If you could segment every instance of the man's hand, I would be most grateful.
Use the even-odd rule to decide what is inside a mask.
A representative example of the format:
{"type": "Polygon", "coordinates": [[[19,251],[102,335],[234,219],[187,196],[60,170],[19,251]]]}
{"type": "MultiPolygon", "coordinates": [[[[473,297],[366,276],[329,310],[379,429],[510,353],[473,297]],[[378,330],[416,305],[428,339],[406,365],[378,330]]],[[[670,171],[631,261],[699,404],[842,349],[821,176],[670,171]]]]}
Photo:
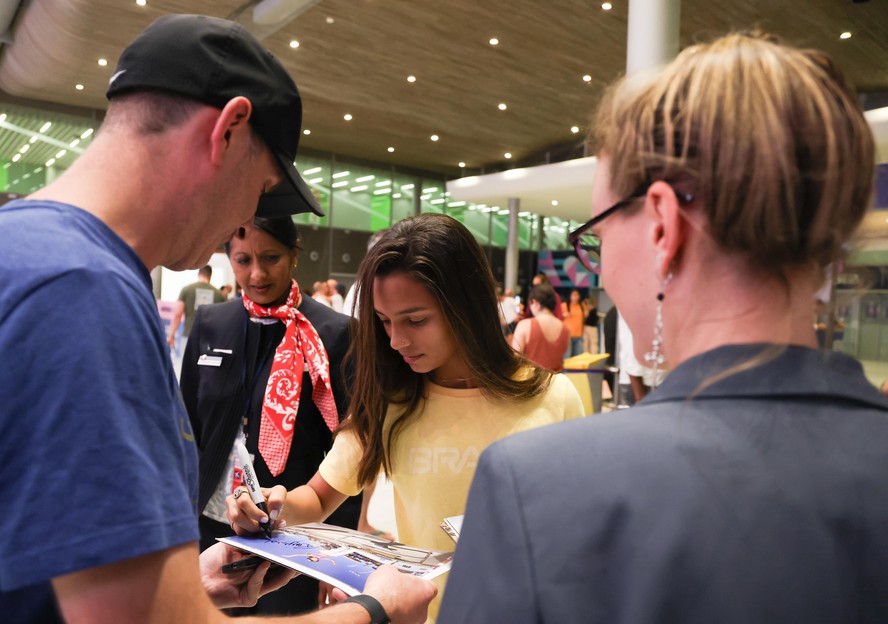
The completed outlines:
{"type": "MultiPolygon", "coordinates": [[[[382,605],[393,624],[423,624],[427,618],[429,604],[438,592],[436,585],[430,581],[419,578],[410,574],[400,572],[392,565],[385,565],[380,567],[369,576],[364,588],[364,593],[376,598],[382,605]]],[[[346,599],[347,595],[339,589],[333,589],[331,596],[338,602],[346,599]]]]}
{"type": "Polygon", "coordinates": [[[201,580],[205,590],[215,606],[219,608],[236,607],[247,607],[255,605],[259,597],[282,587],[296,576],[297,572],[278,566],[270,573],[271,562],[266,562],[253,569],[227,574],[220,571],[223,565],[244,557],[243,553],[223,543],[217,543],[200,554],[200,564],[201,580]]]}

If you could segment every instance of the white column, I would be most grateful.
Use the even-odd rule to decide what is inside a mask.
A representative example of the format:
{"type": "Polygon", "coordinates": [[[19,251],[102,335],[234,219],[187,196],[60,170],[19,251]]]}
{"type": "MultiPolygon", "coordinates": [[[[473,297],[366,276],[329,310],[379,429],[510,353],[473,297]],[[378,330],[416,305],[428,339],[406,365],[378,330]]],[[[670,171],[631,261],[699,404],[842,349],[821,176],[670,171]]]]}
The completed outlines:
{"type": "Polygon", "coordinates": [[[679,48],[680,14],[680,0],[629,0],[628,12],[627,59],[627,75],[640,70],[667,64],[678,54],[679,48]]]}
{"type": "Polygon", "coordinates": [[[517,286],[518,256],[519,258],[518,241],[519,228],[518,221],[518,215],[520,207],[520,198],[510,197],[508,201],[509,217],[507,246],[506,250],[504,290],[509,289],[515,290],[517,286]]]}

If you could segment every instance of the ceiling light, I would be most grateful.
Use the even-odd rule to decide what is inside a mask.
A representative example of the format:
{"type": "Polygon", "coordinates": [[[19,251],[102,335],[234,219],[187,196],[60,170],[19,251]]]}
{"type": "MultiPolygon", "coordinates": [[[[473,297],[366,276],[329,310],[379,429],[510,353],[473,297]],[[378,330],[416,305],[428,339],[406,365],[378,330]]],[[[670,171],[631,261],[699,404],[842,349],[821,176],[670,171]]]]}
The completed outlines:
{"type": "Polygon", "coordinates": [[[4,112],[3,114],[0,114],[0,121],[5,121],[5,120],[7,116],[4,112]]]}
{"type": "Polygon", "coordinates": [[[466,167],[466,163],[461,161],[461,162],[458,163],[458,165],[460,168],[464,168],[466,167]]]}
{"type": "Polygon", "coordinates": [[[439,189],[436,187],[431,187],[429,188],[423,189],[422,193],[433,193],[438,191],[439,189]]]}
{"type": "Polygon", "coordinates": [[[30,149],[30,145],[29,143],[22,146],[19,151],[22,155],[23,154],[28,151],[29,147],[30,149]]]}
{"type": "Polygon", "coordinates": [[[313,167],[313,168],[302,171],[303,175],[312,175],[312,174],[320,172],[322,169],[322,167],[313,167]]]}
{"type": "Polygon", "coordinates": [[[81,139],[85,139],[92,135],[93,132],[93,128],[89,128],[83,132],[80,136],[81,139]]]}
{"type": "Polygon", "coordinates": [[[430,204],[436,205],[444,203],[447,200],[440,198],[439,199],[431,200],[430,204]]]}
{"type": "Polygon", "coordinates": [[[76,84],[75,87],[76,90],[82,90],[84,89],[84,85],[82,84],[76,84]]]}
{"type": "Polygon", "coordinates": [[[293,49],[294,49],[298,48],[300,44],[299,43],[297,40],[291,40],[289,43],[289,47],[293,49]]]}
{"type": "Polygon", "coordinates": [[[493,46],[494,46],[498,45],[499,41],[498,39],[494,37],[489,39],[489,44],[493,46]]]}
{"type": "Polygon", "coordinates": [[[408,184],[406,185],[402,185],[400,188],[403,190],[410,190],[414,188],[414,185],[412,184],[408,184]]]}
{"type": "Polygon", "coordinates": [[[439,136],[434,134],[430,136],[430,140],[433,141],[437,141],[439,140],[439,136]]]}
{"type": "Polygon", "coordinates": [[[311,133],[310,129],[304,129],[303,132],[304,135],[310,135],[311,133]]]}
{"type": "Polygon", "coordinates": [[[606,11],[608,11],[612,9],[612,4],[609,2],[604,2],[603,4],[602,2],[601,8],[606,11]]]}
{"type": "Polygon", "coordinates": [[[317,184],[323,181],[325,179],[322,177],[319,177],[311,179],[309,181],[310,184],[317,184]]]}
{"type": "Polygon", "coordinates": [[[38,140],[38,138],[37,136],[33,136],[29,139],[29,143],[33,144],[34,143],[38,140]]]}
{"type": "Polygon", "coordinates": [[[19,152],[12,157],[12,162],[16,162],[21,158],[21,154],[19,152]]]}
{"type": "Polygon", "coordinates": [[[448,207],[454,208],[455,207],[461,207],[466,205],[466,201],[458,201],[456,202],[452,202],[448,204],[448,207]]]}
{"type": "Polygon", "coordinates": [[[329,24],[333,24],[335,21],[336,20],[332,17],[328,17],[330,16],[326,17],[326,23],[329,24]]]}
{"type": "Polygon", "coordinates": [[[52,158],[47,161],[46,161],[45,165],[46,167],[50,167],[55,164],[56,160],[53,158],[52,158]]]}
{"type": "Polygon", "coordinates": [[[499,103],[498,105],[498,109],[502,111],[508,110],[507,109],[507,105],[504,103],[499,103]]]}
{"type": "Polygon", "coordinates": [[[572,133],[576,134],[577,133],[581,130],[580,129],[578,126],[572,126],[570,129],[572,133]]]}
{"type": "Polygon", "coordinates": [[[104,67],[105,65],[106,67],[108,63],[107,59],[103,58],[99,58],[97,62],[98,62],[98,65],[104,67]]]}
{"type": "Polygon", "coordinates": [[[352,187],[349,191],[354,192],[364,191],[368,189],[368,185],[358,185],[360,186],[352,187]]]}
{"type": "Polygon", "coordinates": [[[380,195],[387,194],[391,193],[391,189],[385,188],[386,189],[381,189],[373,191],[374,196],[375,195],[380,195]]]}
{"type": "Polygon", "coordinates": [[[390,186],[392,182],[390,181],[392,180],[383,180],[376,183],[375,186],[378,187],[390,186]]]}
{"type": "Polygon", "coordinates": [[[40,133],[44,133],[52,126],[52,122],[45,122],[41,127],[39,131],[40,133]]]}
{"type": "Polygon", "coordinates": [[[509,214],[509,210],[508,209],[504,209],[502,210],[498,210],[497,214],[501,216],[504,216],[509,214]]]}
{"type": "Polygon", "coordinates": [[[582,77],[582,78],[584,82],[591,82],[592,78],[592,76],[588,74],[587,74],[582,77]]]}
{"type": "Polygon", "coordinates": [[[340,181],[332,184],[332,188],[340,188],[348,185],[348,181],[340,181]]]}
{"type": "Polygon", "coordinates": [[[354,181],[361,183],[361,182],[365,182],[373,180],[376,177],[373,175],[366,175],[368,176],[363,176],[355,179],[357,180],[354,181]]]}
{"type": "Polygon", "coordinates": [[[840,39],[847,39],[851,38],[852,35],[851,32],[846,31],[840,34],[840,39]]]}
{"type": "Polygon", "coordinates": [[[343,177],[349,175],[350,171],[343,171],[334,174],[332,175],[333,179],[343,177]]]}
{"type": "Polygon", "coordinates": [[[136,4],[139,6],[146,6],[147,2],[147,0],[136,0],[136,4]]]}
{"type": "Polygon", "coordinates": [[[552,200],[551,203],[552,206],[558,206],[558,201],[556,200],[552,200]]]}
{"type": "Polygon", "coordinates": [[[345,121],[351,121],[353,118],[354,117],[350,114],[345,114],[343,118],[344,118],[345,121]]]}
{"type": "Polygon", "coordinates": [[[67,154],[67,151],[65,150],[61,150],[56,154],[55,158],[58,159],[62,158],[63,157],[67,154]]]}
{"type": "Polygon", "coordinates": [[[420,198],[420,200],[425,201],[430,199],[431,195],[421,195],[420,198]]]}
{"type": "Polygon", "coordinates": [[[512,155],[510,152],[506,152],[504,155],[504,158],[509,159],[513,158],[512,157],[512,155]]]}
{"type": "Polygon", "coordinates": [[[389,153],[393,153],[395,150],[395,148],[391,146],[387,148],[387,150],[389,153]]]}
{"type": "Polygon", "coordinates": [[[401,194],[399,193],[395,193],[391,196],[396,199],[401,198],[401,194]]]}
{"type": "Polygon", "coordinates": [[[410,75],[406,78],[408,82],[413,83],[416,81],[416,77],[414,75],[410,75]]]}

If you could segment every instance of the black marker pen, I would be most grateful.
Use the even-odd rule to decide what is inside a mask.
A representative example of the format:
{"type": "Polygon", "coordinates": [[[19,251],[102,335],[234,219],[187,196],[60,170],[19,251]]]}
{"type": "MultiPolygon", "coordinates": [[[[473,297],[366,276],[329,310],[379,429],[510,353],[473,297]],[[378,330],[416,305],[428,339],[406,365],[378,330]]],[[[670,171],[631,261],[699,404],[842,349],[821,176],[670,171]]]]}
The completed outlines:
{"type": "Polygon", "coordinates": [[[271,538],[272,534],[271,526],[272,520],[268,511],[265,499],[261,492],[249,454],[242,442],[238,441],[236,443],[237,452],[242,467],[244,484],[248,491],[252,500],[256,506],[268,516],[268,520],[265,524],[259,523],[266,537],[271,538]]]}

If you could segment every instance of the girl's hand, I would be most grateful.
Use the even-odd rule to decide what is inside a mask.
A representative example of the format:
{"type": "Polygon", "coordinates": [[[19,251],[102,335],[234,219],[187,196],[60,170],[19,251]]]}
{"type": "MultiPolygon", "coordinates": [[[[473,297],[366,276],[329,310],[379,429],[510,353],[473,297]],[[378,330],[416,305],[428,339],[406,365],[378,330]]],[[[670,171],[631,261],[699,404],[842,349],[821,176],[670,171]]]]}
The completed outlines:
{"type": "Polygon", "coordinates": [[[230,525],[237,535],[249,535],[262,531],[262,525],[270,521],[272,530],[281,528],[286,524],[280,516],[287,496],[287,490],[281,485],[277,485],[270,488],[260,488],[265,499],[269,512],[268,516],[255,505],[245,487],[238,487],[231,496],[226,497],[226,512],[230,525]]]}

